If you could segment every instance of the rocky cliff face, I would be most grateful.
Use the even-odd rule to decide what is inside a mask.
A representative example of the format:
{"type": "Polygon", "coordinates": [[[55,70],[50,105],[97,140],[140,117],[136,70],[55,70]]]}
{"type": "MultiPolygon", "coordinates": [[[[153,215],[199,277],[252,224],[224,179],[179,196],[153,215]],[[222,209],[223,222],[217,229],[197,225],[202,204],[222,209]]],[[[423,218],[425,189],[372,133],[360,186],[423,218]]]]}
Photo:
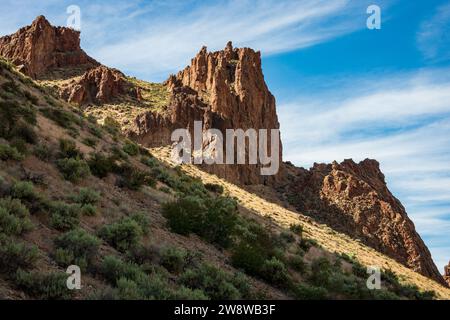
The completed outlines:
{"type": "Polygon", "coordinates": [[[39,16],[31,25],[21,29],[14,34],[0,38],[0,54],[8,59],[17,66],[25,74],[33,78],[40,78],[53,69],[72,67],[89,69],[100,64],[88,56],[80,47],[80,32],[68,28],[51,26],[44,16],[39,16]]]}
{"type": "Polygon", "coordinates": [[[447,283],[447,284],[450,288],[450,260],[449,263],[446,267],[445,265],[444,272],[445,270],[444,274],[444,278],[447,283]]]}
{"type": "MultiPolygon", "coordinates": [[[[172,95],[170,106],[166,111],[165,115],[150,113],[144,114],[136,119],[134,129],[130,132],[139,142],[149,146],[159,145],[163,142],[170,143],[170,133],[177,128],[185,128],[192,129],[194,121],[203,121],[203,129],[217,128],[224,134],[224,144],[228,143],[225,137],[225,129],[269,129],[278,129],[279,125],[276,112],[274,97],[269,91],[263,77],[260,53],[248,48],[233,48],[230,41],[224,50],[215,52],[210,52],[204,47],[191,62],[191,65],[168,79],[166,84],[172,95]]],[[[253,184],[265,183],[276,178],[269,176],[260,176],[260,165],[246,165],[220,165],[204,166],[204,169],[236,183],[245,184],[253,184]]],[[[277,158],[281,161],[281,147],[277,158]]]]}
{"type": "Polygon", "coordinates": [[[133,94],[135,98],[139,98],[139,93],[135,88],[131,88],[130,84],[125,80],[125,76],[120,71],[102,66],[88,71],[79,78],[74,79],[62,87],[60,92],[62,98],[70,102],[80,105],[91,103],[100,104],[111,102],[114,98],[126,93],[133,94]]]}
{"type": "Polygon", "coordinates": [[[289,169],[292,181],[284,189],[285,195],[298,210],[330,226],[334,229],[345,233],[355,238],[361,239],[364,243],[389,256],[420,273],[444,284],[443,279],[433,261],[430,252],[416,231],[413,222],[409,219],[405,210],[400,201],[393,196],[387,187],[384,176],[381,172],[377,161],[367,159],[357,164],[351,160],[346,160],[341,163],[325,164],[316,164],[309,170],[294,168],[289,169]]]}

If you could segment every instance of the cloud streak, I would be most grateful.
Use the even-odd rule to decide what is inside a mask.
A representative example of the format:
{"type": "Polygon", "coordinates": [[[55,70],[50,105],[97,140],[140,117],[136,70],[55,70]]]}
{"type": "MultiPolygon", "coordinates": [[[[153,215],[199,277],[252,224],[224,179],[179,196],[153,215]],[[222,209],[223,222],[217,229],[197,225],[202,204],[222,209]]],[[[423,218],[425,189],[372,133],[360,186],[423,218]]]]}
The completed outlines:
{"type": "Polygon", "coordinates": [[[422,23],[420,29],[417,34],[417,44],[419,49],[427,60],[435,61],[441,61],[450,59],[450,36],[448,32],[450,28],[450,4],[448,3],[437,8],[436,11],[432,17],[422,23]]]}

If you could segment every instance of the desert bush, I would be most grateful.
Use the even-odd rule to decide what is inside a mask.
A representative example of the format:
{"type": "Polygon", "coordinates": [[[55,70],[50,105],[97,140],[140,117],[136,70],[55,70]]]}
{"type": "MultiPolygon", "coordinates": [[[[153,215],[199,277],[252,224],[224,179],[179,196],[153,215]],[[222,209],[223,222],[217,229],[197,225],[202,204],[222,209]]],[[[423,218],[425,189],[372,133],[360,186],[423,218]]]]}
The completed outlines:
{"type": "Polygon", "coordinates": [[[276,242],[278,246],[282,248],[286,248],[289,244],[294,243],[296,239],[292,232],[286,231],[282,231],[278,236],[276,239],[276,242]]]}
{"type": "Polygon", "coordinates": [[[101,228],[98,234],[103,239],[115,248],[120,251],[124,252],[133,247],[136,246],[142,236],[143,232],[142,228],[136,221],[130,218],[124,218],[119,221],[105,226],[101,228]]]}
{"type": "Polygon", "coordinates": [[[98,250],[100,244],[100,240],[81,229],[75,229],[64,234],[56,238],[54,241],[56,249],[61,251],[54,257],[56,257],[55,261],[64,267],[66,267],[71,264],[75,264],[79,266],[83,269],[90,265],[98,250]]]}
{"type": "Polygon", "coordinates": [[[103,137],[103,132],[99,126],[90,124],[92,125],[90,125],[88,126],[89,130],[89,132],[95,136],[96,137],[100,139],[103,137]]]}
{"type": "Polygon", "coordinates": [[[295,270],[301,273],[302,274],[306,273],[307,269],[307,265],[304,261],[302,257],[299,255],[294,255],[289,258],[289,265],[295,270]]]}
{"type": "Polygon", "coordinates": [[[145,172],[141,171],[137,168],[136,168],[129,164],[123,164],[118,168],[118,172],[120,176],[118,183],[119,187],[126,188],[133,190],[139,190],[146,182],[147,175],[145,172]]]}
{"type": "Polygon", "coordinates": [[[20,200],[7,197],[0,199],[0,232],[9,235],[19,235],[32,229],[32,224],[29,218],[29,213],[28,208],[24,206],[20,200]]]}
{"type": "Polygon", "coordinates": [[[27,269],[32,268],[37,260],[38,256],[38,249],[34,246],[30,246],[25,244],[21,242],[17,242],[9,238],[0,239],[0,272],[8,274],[14,273],[17,269],[27,269]]]}
{"type": "Polygon", "coordinates": [[[6,101],[0,101],[0,136],[6,139],[10,139],[14,136],[13,132],[17,127],[19,125],[23,125],[23,121],[28,124],[35,125],[37,121],[36,118],[36,113],[34,108],[27,105],[23,105],[16,101],[12,100],[8,100],[6,101]]]}
{"type": "Polygon", "coordinates": [[[29,91],[27,90],[23,90],[23,94],[26,99],[34,105],[37,105],[39,101],[38,97],[34,95],[29,91]]]}
{"type": "Polygon", "coordinates": [[[192,268],[188,269],[180,276],[179,281],[182,285],[192,289],[201,289],[210,299],[217,300],[233,300],[240,299],[243,297],[241,293],[234,285],[232,276],[213,266],[207,264],[203,264],[196,268],[192,268]]]}
{"type": "Polygon", "coordinates": [[[139,154],[139,146],[135,143],[131,141],[127,140],[123,146],[123,151],[126,153],[130,156],[135,156],[139,154]]]}
{"type": "Polygon", "coordinates": [[[32,182],[26,181],[19,181],[15,183],[14,183],[11,189],[11,193],[12,197],[31,202],[39,201],[41,197],[40,196],[36,190],[32,182]]]}
{"type": "Polygon", "coordinates": [[[57,166],[60,171],[65,179],[72,182],[77,182],[82,179],[90,175],[90,169],[88,164],[83,160],[71,158],[64,158],[66,159],[61,159],[57,161],[57,166]]]}
{"type": "Polygon", "coordinates": [[[115,160],[111,157],[107,157],[104,155],[100,153],[92,153],[88,162],[89,168],[93,175],[98,176],[96,177],[102,178],[106,177],[109,173],[114,171],[116,167],[115,162],[115,160]]]}
{"type": "Polygon", "coordinates": [[[174,290],[171,294],[170,299],[177,300],[193,300],[197,301],[204,300],[208,300],[208,298],[202,290],[196,289],[186,288],[185,286],[181,286],[178,290],[174,290]]]}
{"type": "Polygon", "coordinates": [[[12,131],[11,135],[16,138],[21,139],[25,142],[31,144],[36,144],[38,141],[38,137],[33,127],[28,124],[24,123],[18,123],[14,128],[12,131]]]}
{"type": "Polygon", "coordinates": [[[261,226],[255,223],[250,223],[244,230],[240,230],[241,238],[239,242],[232,250],[232,263],[235,267],[243,270],[248,274],[261,277],[262,271],[262,267],[265,261],[271,259],[275,254],[276,250],[272,235],[261,226]]]}
{"type": "Polygon", "coordinates": [[[288,273],[284,263],[279,260],[275,257],[273,257],[269,260],[266,260],[263,264],[261,268],[261,277],[273,285],[281,287],[287,284],[288,278],[288,273]]]}
{"type": "Polygon", "coordinates": [[[96,205],[100,199],[101,197],[100,193],[88,188],[80,188],[78,194],[75,194],[71,196],[71,200],[81,205],[96,205]]]}
{"type": "Polygon", "coordinates": [[[59,142],[59,146],[60,152],[59,157],[62,158],[70,158],[83,159],[84,155],[83,154],[77,147],[75,141],[67,139],[60,139],[59,142]]]}
{"type": "Polygon", "coordinates": [[[328,293],[327,289],[321,287],[313,286],[305,284],[300,284],[295,287],[294,291],[294,295],[296,299],[303,300],[324,300],[328,298],[328,293]]]}
{"type": "Polygon", "coordinates": [[[314,260],[311,264],[311,273],[309,279],[315,286],[327,288],[330,284],[330,278],[332,275],[333,270],[330,262],[326,257],[321,257],[314,260]]]}
{"type": "Polygon", "coordinates": [[[127,160],[128,158],[128,154],[121,149],[116,145],[115,145],[111,147],[111,152],[113,159],[118,160],[127,160]]]}
{"type": "Polygon", "coordinates": [[[107,116],[104,120],[104,122],[103,126],[107,132],[108,132],[113,135],[117,135],[120,132],[121,128],[120,124],[114,119],[111,117],[107,116]]]}
{"type": "Polygon", "coordinates": [[[204,186],[206,189],[212,192],[219,194],[223,194],[224,190],[223,186],[218,184],[208,183],[207,182],[204,186]]]}
{"type": "Polygon", "coordinates": [[[233,199],[220,197],[207,200],[197,197],[188,196],[177,200],[176,202],[168,203],[163,206],[163,214],[168,219],[168,223],[171,230],[177,233],[185,235],[192,233],[196,234],[208,241],[224,248],[229,247],[232,243],[234,230],[237,221],[236,217],[237,207],[236,203],[233,199]]]}
{"type": "Polygon", "coordinates": [[[59,230],[64,231],[71,230],[79,225],[80,211],[80,205],[68,204],[64,202],[59,201],[50,203],[50,222],[51,226],[59,230]]]}
{"type": "Polygon", "coordinates": [[[303,226],[299,224],[291,224],[290,226],[290,230],[295,234],[301,237],[303,233],[303,226]]]}
{"type": "Polygon", "coordinates": [[[81,121],[79,117],[76,116],[72,113],[63,109],[59,108],[44,108],[46,109],[41,109],[42,114],[60,126],[67,129],[72,129],[74,124],[79,125],[77,126],[81,125],[81,121]]]}
{"type": "Polygon", "coordinates": [[[68,275],[64,273],[52,273],[26,272],[20,269],[16,273],[16,282],[19,287],[25,290],[27,293],[35,298],[44,300],[69,299],[72,295],[72,291],[68,289],[66,283],[68,275]]]}
{"type": "Polygon", "coordinates": [[[6,161],[7,160],[11,160],[20,161],[24,159],[24,156],[14,147],[7,144],[0,144],[0,160],[6,161]]]}
{"type": "Polygon", "coordinates": [[[49,161],[52,157],[52,152],[48,145],[44,144],[38,144],[34,149],[34,155],[43,161],[49,161]]]}
{"type": "Polygon", "coordinates": [[[141,229],[143,234],[148,234],[148,231],[150,227],[150,220],[147,214],[143,212],[139,212],[132,214],[129,218],[133,220],[139,225],[141,229]]]}
{"type": "Polygon", "coordinates": [[[178,273],[182,272],[186,264],[187,257],[188,253],[184,249],[180,249],[173,247],[167,247],[162,249],[160,253],[161,257],[161,265],[167,269],[170,272],[178,274],[178,273]]]}
{"type": "Polygon", "coordinates": [[[87,146],[94,148],[95,148],[96,144],[97,146],[98,140],[94,139],[90,137],[85,137],[87,138],[83,139],[83,143],[87,146]]]}
{"type": "Polygon", "coordinates": [[[145,277],[145,273],[139,268],[139,266],[133,263],[128,263],[124,262],[118,258],[113,256],[106,256],[102,261],[99,270],[100,274],[108,281],[115,286],[120,278],[131,279],[129,280],[138,281],[140,277],[145,277]]]}
{"type": "Polygon", "coordinates": [[[153,168],[159,165],[158,161],[154,158],[146,156],[142,156],[141,159],[141,163],[142,163],[151,168],[153,168]]]}

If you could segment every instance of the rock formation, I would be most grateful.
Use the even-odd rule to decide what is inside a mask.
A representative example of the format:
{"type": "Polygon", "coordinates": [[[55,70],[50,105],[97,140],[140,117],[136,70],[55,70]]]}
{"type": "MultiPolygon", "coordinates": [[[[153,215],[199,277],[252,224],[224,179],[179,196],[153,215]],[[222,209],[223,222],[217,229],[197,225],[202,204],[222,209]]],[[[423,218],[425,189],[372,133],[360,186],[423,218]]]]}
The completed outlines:
{"type": "MultiPolygon", "coordinates": [[[[224,50],[215,52],[208,52],[204,46],[188,67],[168,79],[166,84],[172,95],[172,100],[165,115],[151,113],[141,115],[135,122],[135,127],[131,133],[138,141],[148,146],[159,145],[163,142],[170,143],[170,133],[177,128],[184,128],[193,129],[193,121],[203,121],[204,129],[212,128],[220,130],[224,136],[224,144],[226,144],[225,129],[269,129],[278,129],[279,125],[275,105],[275,99],[268,89],[262,71],[260,53],[248,48],[233,48],[230,41],[224,50]]],[[[220,165],[204,166],[204,169],[236,183],[245,184],[267,183],[275,177],[260,176],[260,165],[247,165],[220,165]]],[[[278,157],[281,164],[281,142],[278,157]]]]}
{"type": "Polygon", "coordinates": [[[450,288],[450,260],[448,265],[444,267],[444,278],[447,283],[447,284],[450,288]]]}
{"type": "Polygon", "coordinates": [[[409,219],[405,210],[400,201],[393,196],[387,187],[384,176],[381,172],[377,161],[367,159],[357,164],[351,160],[346,160],[341,163],[325,164],[316,164],[309,170],[297,168],[291,166],[289,170],[292,181],[284,189],[284,194],[299,211],[312,217],[328,225],[334,229],[347,234],[354,238],[360,239],[366,244],[422,274],[444,284],[443,279],[432,259],[430,252],[416,231],[413,222],[409,219]]]}
{"type": "MultiPolygon", "coordinates": [[[[81,105],[89,103],[102,104],[112,101],[113,98],[132,90],[126,80],[124,75],[120,71],[102,66],[96,68],[88,71],[80,78],[73,79],[73,80],[61,89],[61,97],[67,101],[81,105]]],[[[135,97],[137,97],[137,93],[135,90],[135,97]]]]}
{"type": "Polygon", "coordinates": [[[79,69],[88,69],[99,65],[99,63],[87,55],[80,47],[80,33],[72,29],[63,27],[54,27],[42,16],[38,16],[31,25],[23,28],[11,35],[0,38],[0,54],[11,61],[14,64],[25,74],[35,79],[43,76],[49,71],[54,69],[71,67],[79,69]]]}

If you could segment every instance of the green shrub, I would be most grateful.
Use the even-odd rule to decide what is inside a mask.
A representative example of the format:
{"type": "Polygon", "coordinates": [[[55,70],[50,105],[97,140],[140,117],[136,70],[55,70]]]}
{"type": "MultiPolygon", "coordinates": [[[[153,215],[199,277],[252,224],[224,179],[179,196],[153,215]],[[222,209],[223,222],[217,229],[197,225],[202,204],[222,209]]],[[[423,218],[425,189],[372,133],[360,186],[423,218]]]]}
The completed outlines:
{"type": "Polygon", "coordinates": [[[96,205],[100,199],[101,197],[100,193],[88,188],[80,188],[78,194],[72,195],[71,200],[81,205],[96,205]]]}
{"type": "Polygon", "coordinates": [[[81,214],[85,216],[91,216],[91,217],[96,215],[97,213],[97,207],[90,204],[86,204],[86,205],[81,206],[81,214]]]}
{"type": "Polygon", "coordinates": [[[327,288],[330,284],[330,278],[333,272],[331,263],[326,257],[321,257],[314,260],[311,264],[311,274],[309,278],[310,280],[315,286],[327,288]]]}
{"type": "Polygon", "coordinates": [[[29,213],[28,208],[24,206],[20,200],[8,197],[6,198],[0,198],[0,232],[9,235],[19,235],[32,229],[33,226],[29,218],[29,213]]]}
{"type": "Polygon", "coordinates": [[[15,240],[9,239],[0,239],[0,272],[8,274],[14,273],[17,269],[27,269],[32,268],[37,260],[38,256],[38,249],[34,246],[28,246],[21,242],[15,242],[15,240]]]}
{"type": "Polygon", "coordinates": [[[135,156],[139,154],[139,146],[135,143],[130,141],[126,141],[124,145],[123,146],[123,151],[129,155],[130,156],[135,156]]]}
{"type": "Polygon", "coordinates": [[[60,153],[59,156],[61,158],[70,158],[83,159],[84,155],[83,154],[77,147],[75,141],[66,139],[60,139],[59,142],[60,153]]]}
{"type": "Polygon", "coordinates": [[[221,270],[213,266],[207,264],[203,264],[196,268],[191,268],[185,271],[179,278],[180,283],[185,286],[192,289],[201,289],[211,300],[231,300],[242,299],[242,295],[233,283],[233,277],[221,270]]]}
{"type": "Polygon", "coordinates": [[[292,232],[286,231],[282,231],[279,235],[277,240],[279,247],[280,245],[283,249],[284,248],[289,244],[290,244],[296,241],[295,237],[292,232]]]}
{"type": "Polygon", "coordinates": [[[39,144],[41,145],[37,145],[34,149],[34,155],[40,159],[40,160],[48,162],[52,157],[52,152],[48,145],[44,144],[39,144]]]}
{"type": "Polygon", "coordinates": [[[128,164],[123,164],[119,169],[120,179],[118,182],[119,187],[126,188],[133,190],[139,190],[141,186],[145,184],[147,180],[147,174],[144,172],[128,164]]]}
{"type": "Polygon", "coordinates": [[[88,137],[87,136],[84,140],[83,138],[83,143],[87,146],[94,148],[95,148],[96,144],[97,146],[98,140],[88,137]]]}
{"type": "Polygon", "coordinates": [[[223,186],[218,184],[208,183],[207,182],[204,186],[206,189],[212,192],[219,194],[223,194],[224,190],[223,186]]]}
{"type": "Polygon", "coordinates": [[[23,105],[16,101],[12,100],[8,100],[6,101],[0,101],[0,122],[3,126],[0,126],[0,137],[8,139],[12,137],[12,133],[18,124],[22,124],[22,121],[35,126],[37,122],[36,117],[36,112],[34,108],[27,105],[23,105]]]}
{"type": "Polygon", "coordinates": [[[6,161],[7,160],[11,160],[20,161],[24,159],[24,156],[16,148],[6,144],[0,144],[0,160],[6,161]]]}
{"type": "Polygon", "coordinates": [[[103,132],[100,127],[99,127],[96,125],[89,125],[89,129],[90,133],[94,135],[96,137],[100,139],[103,137],[103,132]]]}
{"type": "Polygon", "coordinates": [[[99,271],[102,276],[113,285],[116,285],[119,279],[124,278],[135,281],[138,281],[141,277],[145,277],[145,273],[140,269],[138,265],[131,263],[126,263],[116,257],[112,256],[106,256],[103,260],[99,268],[99,271]]]}
{"type": "Polygon", "coordinates": [[[290,230],[295,234],[301,237],[303,233],[303,226],[299,224],[291,224],[290,226],[290,230]]]}
{"type": "Polygon", "coordinates": [[[121,149],[118,146],[114,145],[111,149],[112,157],[116,160],[127,160],[128,158],[128,154],[126,153],[121,149]]]}
{"type": "Polygon", "coordinates": [[[38,137],[33,127],[25,123],[18,123],[12,131],[12,135],[13,137],[22,139],[25,142],[31,144],[36,144],[38,141],[38,137]]]}
{"type": "Polygon", "coordinates": [[[287,270],[283,262],[274,257],[273,256],[270,260],[266,260],[262,266],[261,273],[262,278],[272,284],[276,286],[282,286],[286,285],[289,277],[288,276],[287,270]]]}
{"type": "Polygon", "coordinates": [[[295,287],[294,292],[296,299],[303,300],[324,300],[328,298],[328,291],[324,288],[315,286],[311,286],[306,284],[300,284],[295,287]]]}
{"type": "Polygon", "coordinates": [[[163,206],[163,215],[167,218],[170,229],[177,233],[185,235],[192,233],[196,234],[210,242],[226,248],[232,244],[234,230],[237,221],[236,217],[237,207],[236,203],[233,199],[221,197],[205,200],[198,197],[187,196],[176,201],[177,202],[168,203],[163,206]]]}
{"type": "Polygon", "coordinates": [[[118,296],[120,300],[141,300],[144,298],[137,284],[133,281],[126,278],[121,278],[117,280],[117,285],[116,283],[117,288],[118,296]]]}
{"type": "Polygon", "coordinates": [[[148,216],[143,212],[137,212],[139,213],[132,214],[129,218],[135,221],[140,227],[143,233],[144,234],[148,234],[148,231],[150,227],[150,220],[148,216]]]}
{"type": "Polygon", "coordinates": [[[173,291],[171,295],[170,299],[177,300],[193,300],[197,301],[204,300],[208,300],[208,298],[202,290],[196,289],[192,289],[182,286],[177,290],[173,291]]]}
{"type": "Polygon", "coordinates": [[[235,267],[243,270],[248,274],[261,277],[262,271],[262,267],[265,261],[270,259],[274,256],[276,252],[272,235],[269,232],[259,225],[255,223],[250,223],[245,229],[240,231],[241,235],[241,241],[232,249],[232,263],[235,267]]]}
{"type": "Polygon", "coordinates": [[[64,128],[69,129],[73,128],[74,123],[75,124],[80,125],[81,123],[80,119],[72,113],[67,111],[60,108],[46,108],[41,110],[44,115],[45,116],[53,121],[60,126],[64,128]]]}
{"type": "Polygon", "coordinates": [[[23,94],[27,100],[31,102],[33,105],[37,105],[39,103],[39,99],[34,95],[30,92],[26,90],[25,91],[24,89],[23,94]]]}
{"type": "Polygon", "coordinates": [[[67,204],[68,203],[57,201],[59,202],[54,202],[50,204],[50,222],[51,226],[61,231],[65,231],[73,229],[79,225],[80,209],[79,205],[67,204]]]}
{"type": "Polygon", "coordinates": [[[108,116],[104,119],[104,123],[103,125],[106,131],[113,135],[117,135],[120,132],[121,128],[120,124],[114,119],[112,117],[108,116]]]}
{"type": "Polygon", "coordinates": [[[137,222],[130,218],[124,218],[119,221],[105,226],[101,228],[99,232],[99,236],[110,244],[118,250],[124,252],[133,247],[137,245],[143,234],[143,230],[137,222]]]}
{"type": "Polygon", "coordinates": [[[66,159],[61,159],[57,161],[58,168],[62,174],[65,179],[72,182],[76,182],[90,175],[90,169],[87,163],[83,160],[71,158],[64,158],[66,159]]]}
{"type": "Polygon", "coordinates": [[[46,274],[37,272],[26,272],[20,269],[16,272],[16,282],[19,287],[23,289],[29,294],[35,298],[44,300],[67,299],[71,298],[73,292],[67,288],[67,281],[68,275],[64,273],[50,273],[46,274]]]}
{"type": "Polygon", "coordinates": [[[146,165],[151,168],[153,168],[159,165],[158,161],[154,158],[146,156],[142,156],[144,157],[141,157],[141,163],[145,164],[146,165]]]}
{"type": "Polygon", "coordinates": [[[116,167],[115,162],[115,160],[111,157],[107,157],[100,153],[93,153],[88,161],[89,168],[93,175],[98,176],[96,177],[102,178],[106,177],[109,173],[114,171],[116,167]]]}
{"type": "Polygon", "coordinates": [[[173,247],[168,247],[161,250],[161,265],[167,269],[170,272],[178,274],[178,273],[182,272],[185,266],[188,253],[184,249],[180,249],[173,247]]]}
{"type": "Polygon", "coordinates": [[[17,127],[22,125],[24,123],[22,121],[29,124],[34,125],[36,124],[36,113],[34,108],[27,105],[23,105],[16,101],[12,100],[5,101],[0,101],[0,137],[7,139],[11,139],[14,135],[14,131],[17,127]]]}
{"type": "Polygon", "coordinates": [[[30,202],[40,201],[40,197],[34,186],[32,182],[26,181],[20,181],[15,183],[12,187],[11,191],[11,195],[15,198],[16,198],[30,202]]]}
{"type": "Polygon", "coordinates": [[[98,239],[81,229],[75,229],[64,234],[58,237],[54,240],[55,248],[60,249],[59,256],[55,254],[56,262],[65,267],[71,264],[79,265],[83,269],[90,265],[97,253],[100,243],[98,239]],[[60,251],[64,249],[64,253],[60,251]],[[70,257],[73,259],[68,259],[70,257]]]}
{"type": "Polygon", "coordinates": [[[289,260],[289,265],[295,270],[303,274],[307,271],[307,266],[303,259],[300,255],[293,255],[295,256],[291,256],[289,260]]]}

